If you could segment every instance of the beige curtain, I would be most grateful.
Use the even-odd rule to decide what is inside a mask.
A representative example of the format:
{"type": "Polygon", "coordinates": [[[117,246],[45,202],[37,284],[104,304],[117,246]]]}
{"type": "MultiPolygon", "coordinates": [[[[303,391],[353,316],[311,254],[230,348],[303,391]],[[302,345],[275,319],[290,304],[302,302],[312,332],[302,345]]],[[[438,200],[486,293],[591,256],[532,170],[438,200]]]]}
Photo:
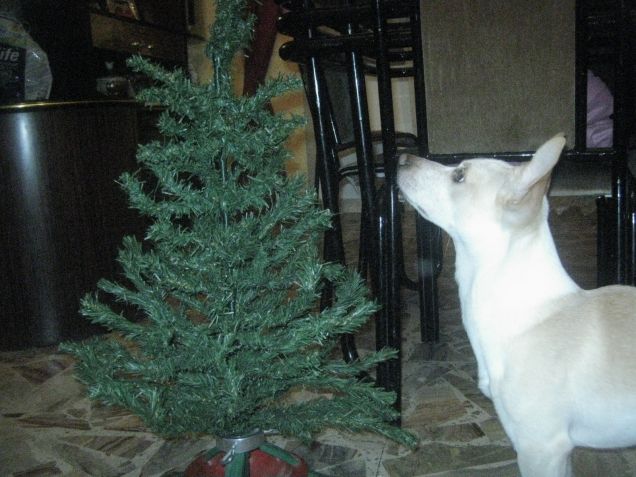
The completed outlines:
{"type": "Polygon", "coordinates": [[[574,0],[421,0],[422,24],[430,147],[435,153],[520,151],[536,149],[544,140],[559,132],[565,132],[572,146],[574,138],[574,56],[575,15],[574,0]]]}

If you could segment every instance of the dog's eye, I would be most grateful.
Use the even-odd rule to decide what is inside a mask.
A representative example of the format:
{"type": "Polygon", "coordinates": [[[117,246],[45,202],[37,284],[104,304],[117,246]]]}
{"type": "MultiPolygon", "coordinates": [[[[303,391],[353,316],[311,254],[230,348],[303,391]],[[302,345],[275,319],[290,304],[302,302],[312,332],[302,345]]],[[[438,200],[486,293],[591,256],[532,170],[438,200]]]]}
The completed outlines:
{"type": "Polygon", "coordinates": [[[465,178],[465,168],[463,167],[458,167],[453,170],[452,174],[452,178],[453,182],[457,183],[461,183],[464,182],[465,178]]]}

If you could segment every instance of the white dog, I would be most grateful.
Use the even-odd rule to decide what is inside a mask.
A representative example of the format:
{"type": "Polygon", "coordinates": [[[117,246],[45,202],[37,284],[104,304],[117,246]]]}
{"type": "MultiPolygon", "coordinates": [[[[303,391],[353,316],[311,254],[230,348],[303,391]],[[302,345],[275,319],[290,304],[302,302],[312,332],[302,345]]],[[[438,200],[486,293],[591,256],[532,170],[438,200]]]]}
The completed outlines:
{"type": "Polygon", "coordinates": [[[548,203],[546,197],[551,172],[566,142],[561,134],[546,142],[526,164],[516,165],[489,159],[470,159],[453,168],[413,156],[402,155],[398,183],[405,197],[422,216],[444,229],[453,239],[456,250],[456,274],[464,324],[477,359],[480,390],[492,399],[501,421],[518,454],[518,461],[523,477],[563,477],[572,475],[570,453],[575,446],[602,448],[636,445],[636,287],[610,286],[590,291],[581,290],[562,268],[548,225],[548,203]]]}

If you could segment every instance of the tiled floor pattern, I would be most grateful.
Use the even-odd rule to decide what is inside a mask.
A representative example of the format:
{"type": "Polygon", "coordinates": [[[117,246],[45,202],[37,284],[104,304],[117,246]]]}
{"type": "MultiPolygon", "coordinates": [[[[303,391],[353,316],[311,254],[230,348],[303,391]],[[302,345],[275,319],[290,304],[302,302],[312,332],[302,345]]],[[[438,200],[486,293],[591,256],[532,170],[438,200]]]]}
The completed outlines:
{"type": "MultiPolygon", "coordinates": [[[[302,455],[314,469],[327,475],[356,477],[479,476],[513,477],[518,475],[514,454],[489,402],[478,390],[475,383],[475,362],[460,321],[458,302],[453,278],[452,245],[447,239],[444,245],[446,256],[443,272],[440,277],[441,342],[432,347],[419,342],[417,297],[412,291],[404,291],[403,423],[422,438],[418,449],[410,451],[373,435],[348,435],[329,431],[319,436],[309,448],[291,440],[272,438],[273,442],[302,455]]],[[[176,441],[165,441],[146,432],[137,420],[125,412],[102,407],[88,401],[81,386],[73,379],[71,359],[53,349],[33,349],[24,351],[0,353],[0,476],[176,476],[197,454],[213,445],[213,438],[176,441]]],[[[557,244],[566,267],[583,287],[593,287],[595,280],[595,216],[593,200],[555,200],[552,217],[557,244]]],[[[636,475],[636,448],[614,452],[576,451],[576,476],[595,477],[603,475],[620,477],[636,475]]],[[[357,214],[346,214],[343,219],[348,248],[353,259],[357,235],[357,214]]],[[[405,221],[406,254],[411,258],[414,239],[412,213],[407,213],[405,221]]],[[[371,327],[356,340],[362,353],[373,346],[373,331],[371,327]]]]}

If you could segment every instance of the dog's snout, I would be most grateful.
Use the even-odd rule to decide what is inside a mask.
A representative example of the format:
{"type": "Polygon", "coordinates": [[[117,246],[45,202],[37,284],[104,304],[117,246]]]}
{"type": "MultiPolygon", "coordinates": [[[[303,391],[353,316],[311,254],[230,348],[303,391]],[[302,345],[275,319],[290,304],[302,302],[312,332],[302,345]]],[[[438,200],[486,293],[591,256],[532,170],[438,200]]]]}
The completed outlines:
{"type": "Polygon", "coordinates": [[[404,153],[399,156],[399,163],[398,161],[399,166],[404,167],[410,166],[413,160],[414,156],[411,156],[413,155],[406,153],[404,153]]]}

